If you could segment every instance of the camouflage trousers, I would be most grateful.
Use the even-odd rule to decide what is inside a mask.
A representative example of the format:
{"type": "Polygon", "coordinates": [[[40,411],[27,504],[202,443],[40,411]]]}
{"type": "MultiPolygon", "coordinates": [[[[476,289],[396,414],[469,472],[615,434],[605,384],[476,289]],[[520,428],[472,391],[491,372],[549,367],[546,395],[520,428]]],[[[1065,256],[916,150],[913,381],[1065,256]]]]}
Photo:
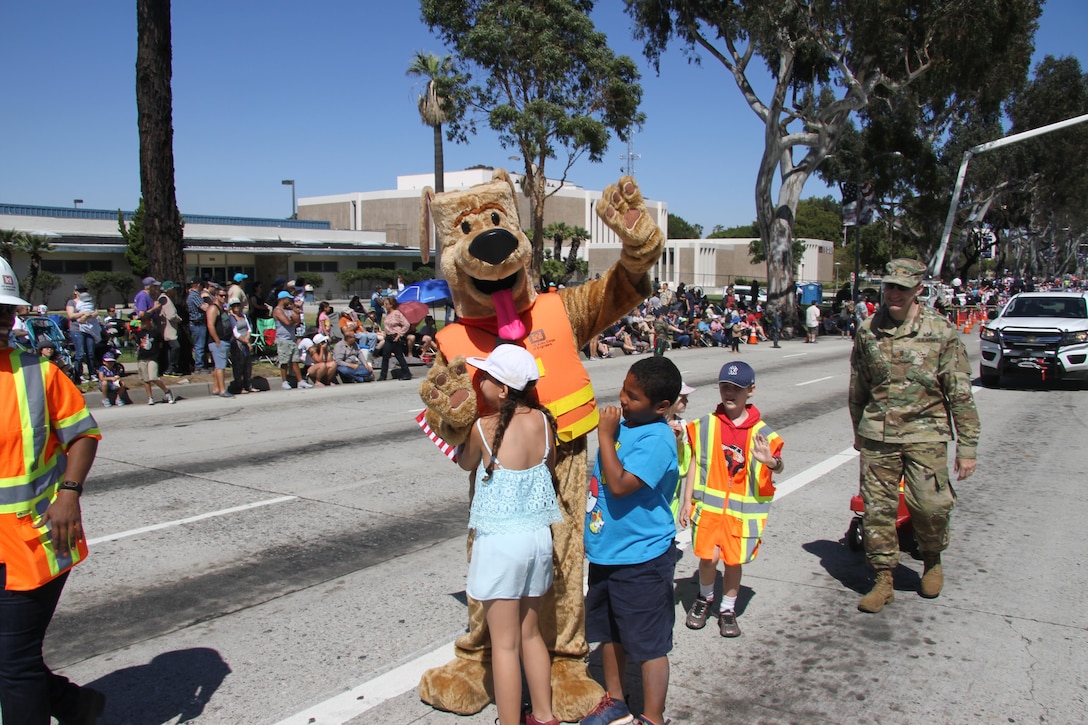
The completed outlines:
{"type": "Polygon", "coordinates": [[[936,442],[891,444],[862,439],[860,454],[860,488],[864,503],[864,545],[869,563],[875,570],[894,569],[899,563],[899,550],[896,523],[900,480],[905,479],[905,502],[911,516],[915,538],[921,552],[938,553],[947,548],[949,537],[949,515],[955,503],[955,493],[949,481],[947,442],[936,442]]]}

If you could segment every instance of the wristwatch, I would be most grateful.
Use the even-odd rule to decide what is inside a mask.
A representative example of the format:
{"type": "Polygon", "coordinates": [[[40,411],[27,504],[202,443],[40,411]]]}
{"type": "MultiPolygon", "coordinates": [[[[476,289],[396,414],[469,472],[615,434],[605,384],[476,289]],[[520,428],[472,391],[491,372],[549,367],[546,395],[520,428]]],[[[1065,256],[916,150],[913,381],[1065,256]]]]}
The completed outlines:
{"type": "Polygon", "coordinates": [[[83,484],[67,480],[61,483],[58,488],[58,491],[65,490],[76,491],[77,496],[81,496],[83,489],[83,484]]]}

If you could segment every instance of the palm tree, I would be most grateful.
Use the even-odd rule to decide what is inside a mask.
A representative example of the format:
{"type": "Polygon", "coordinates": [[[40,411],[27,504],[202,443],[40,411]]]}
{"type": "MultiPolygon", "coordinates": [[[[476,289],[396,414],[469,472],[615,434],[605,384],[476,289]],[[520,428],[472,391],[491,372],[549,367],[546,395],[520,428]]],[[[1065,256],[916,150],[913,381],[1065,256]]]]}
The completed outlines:
{"type": "Polygon", "coordinates": [[[0,230],[0,254],[10,265],[13,261],[13,256],[15,251],[22,248],[22,241],[23,233],[12,229],[10,230],[0,230]]]}
{"type": "Polygon", "coordinates": [[[422,122],[433,129],[434,141],[435,176],[435,190],[438,194],[444,191],[444,163],[442,127],[447,120],[448,115],[445,109],[448,99],[438,91],[438,83],[449,76],[452,66],[451,56],[440,57],[428,52],[416,51],[406,73],[410,76],[425,78],[427,82],[426,90],[418,96],[417,104],[422,122]]]}
{"type": "Polygon", "coordinates": [[[33,234],[23,234],[21,240],[20,249],[29,255],[29,265],[26,277],[23,281],[23,298],[29,300],[34,289],[41,269],[42,255],[56,250],[47,236],[33,234]]]}
{"type": "Polygon", "coordinates": [[[185,275],[183,225],[176,201],[172,114],[172,57],[170,0],[136,0],[137,18],[136,97],[138,116],[141,197],[146,209],[143,226],[149,273],[160,279],[180,280],[185,275]]]}

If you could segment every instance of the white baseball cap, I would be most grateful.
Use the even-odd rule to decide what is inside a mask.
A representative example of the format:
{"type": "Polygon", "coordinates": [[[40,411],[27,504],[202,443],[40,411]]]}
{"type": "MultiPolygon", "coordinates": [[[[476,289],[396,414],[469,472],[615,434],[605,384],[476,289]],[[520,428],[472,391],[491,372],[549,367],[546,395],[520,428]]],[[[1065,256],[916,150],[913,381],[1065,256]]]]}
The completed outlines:
{"type": "Polygon", "coordinates": [[[465,360],[468,364],[492,375],[496,380],[517,390],[524,390],[529,382],[539,380],[540,372],[536,360],[532,354],[523,348],[512,344],[505,344],[499,346],[489,354],[487,358],[470,357],[465,360]]]}
{"type": "Polygon", "coordinates": [[[9,263],[0,256],[0,304],[28,306],[31,304],[19,296],[18,281],[9,263]]]}

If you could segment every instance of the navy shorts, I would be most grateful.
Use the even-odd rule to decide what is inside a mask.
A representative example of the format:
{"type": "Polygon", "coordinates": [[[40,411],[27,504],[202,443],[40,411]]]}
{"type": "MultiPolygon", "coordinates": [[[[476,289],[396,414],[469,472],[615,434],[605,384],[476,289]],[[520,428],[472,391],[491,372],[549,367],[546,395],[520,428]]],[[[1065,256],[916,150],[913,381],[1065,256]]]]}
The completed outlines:
{"type": "Polygon", "coordinates": [[[677,553],[674,544],[661,556],[644,563],[629,565],[589,565],[589,589],[586,599],[586,639],[591,642],[609,642],[620,644],[629,658],[634,661],[643,662],[666,656],[672,649],[672,637],[675,620],[674,580],[677,553]]]}

